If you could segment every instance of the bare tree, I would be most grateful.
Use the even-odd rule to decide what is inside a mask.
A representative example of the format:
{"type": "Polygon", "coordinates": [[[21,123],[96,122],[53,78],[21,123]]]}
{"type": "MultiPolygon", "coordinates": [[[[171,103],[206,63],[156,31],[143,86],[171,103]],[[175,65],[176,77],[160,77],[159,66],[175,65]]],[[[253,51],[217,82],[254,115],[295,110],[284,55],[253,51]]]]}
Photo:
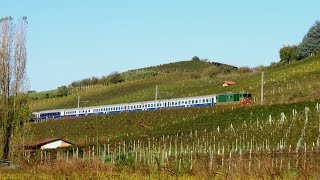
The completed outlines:
{"type": "Polygon", "coordinates": [[[23,87],[25,80],[27,55],[26,46],[26,38],[27,18],[22,16],[15,25],[12,17],[0,18],[0,110],[1,130],[1,135],[2,143],[0,151],[3,159],[9,159],[10,143],[16,133],[25,123],[30,114],[26,97],[23,92],[23,87]]]}

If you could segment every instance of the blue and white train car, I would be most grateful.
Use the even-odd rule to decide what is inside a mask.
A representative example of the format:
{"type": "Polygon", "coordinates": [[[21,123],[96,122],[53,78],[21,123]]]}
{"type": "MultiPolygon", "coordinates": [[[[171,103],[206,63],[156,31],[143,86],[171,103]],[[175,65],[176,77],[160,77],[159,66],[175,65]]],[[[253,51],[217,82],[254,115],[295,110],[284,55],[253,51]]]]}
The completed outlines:
{"type": "Polygon", "coordinates": [[[131,112],[153,110],[157,109],[170,108],[183,108],[187,107],[208,106],[212,106],[216,104],[216,95],[204,95],[206,96],[201,96],[180,98],[168,99],[149,101],[118,104],[106,105],[90,107],[75,108],[69,109],[62,109],[42,111],[33,113],[33,120],[37,121],[42,120],[58,118],[71,117],[77,117],[95,115],[106,114],[110,114],[124,112],[131,112]]]}
{"type": "Polygon", "coordinates": [[[47,110],[33,113],[33,119],[38,120],[43,120],[57,118],[63,118],[64,116],[64,111],[65,113],[64,109],[58,109],[54,110],[47,110]]]}
{"type": "Polygon", "coordinates": [[[171,99],[167,100],[166,105],[165,103],[165,108],[176,108],[193,107],[207,106],[211,106],[215,105],[216,101],[216,96],[214,95],[207,95],[205,96],[199,96],[193,97],[179,98],[171,99]]]}
{"type": "Polygon", "coordinates": [[[93,109],[95,108],[91,107],[85,107],[81,108],[77,108],[69,109],[65,109],[65,113],[64,111],[65,117],[74,117],[89,116],[94,114],[93,109]]]}
{"type": "Polygon", "coordinates": [[[125,105],[123,104],[112,104],[114,105],[109,105],[97,106],[93,107],[93,113],[96,114],[108,114],[115,113],[124,112],[125,110],[125,105]]]}

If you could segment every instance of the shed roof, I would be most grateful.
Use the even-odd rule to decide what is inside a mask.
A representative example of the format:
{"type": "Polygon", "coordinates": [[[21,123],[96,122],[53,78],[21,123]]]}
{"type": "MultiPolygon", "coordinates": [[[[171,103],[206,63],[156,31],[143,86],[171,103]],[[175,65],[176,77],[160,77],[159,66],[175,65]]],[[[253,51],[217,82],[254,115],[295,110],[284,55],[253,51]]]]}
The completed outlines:
{"type": "Polygon", "coordinates": [[[53,142],[59,140],[66,142],[70,144],[73,144],[69,142],[59,138],[47,138],[45,139],[37,140],[26,144],[25,146],[33,147],[37,146],[41,146],[45,144],[53,142]]]}
{"type": "Polygon", "coordinates": [[[230,81],[224,81],[224,84],[232,85],[237,83],[236,82],[230,81]]]}

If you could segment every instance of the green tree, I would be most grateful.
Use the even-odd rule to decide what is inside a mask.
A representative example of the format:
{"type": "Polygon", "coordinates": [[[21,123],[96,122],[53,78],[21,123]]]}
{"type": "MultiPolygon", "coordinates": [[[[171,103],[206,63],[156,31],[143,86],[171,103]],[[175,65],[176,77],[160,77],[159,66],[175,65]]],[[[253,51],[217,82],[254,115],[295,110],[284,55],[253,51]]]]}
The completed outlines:
{"type": "Polygon", "coordinates": [[[318,54],[320,51],[320,21],[316,21],[314,25],[309,29],[308,33],[304,36],[303,40],[299,46],[299,55],[303,58],[314,55],[318,54]]]}
{"type": "Polygon", "coordinates": [[[62,87],[58,87],[58,97],[68,96],[69,94],[69,88],[68,88],[65,86],[60,86],[62,87]]]}
{"type": "Polygon", "coordinates": [[[200,61],[200,58],[197,56],[193,56],[192,59],[192,61],[200,61]]]}
{"type": "Polygon", "coordinates": [[[279,52],[280,58],[280,62],[288,62],[294,60],[299,60],[298,51],[298,46],[295,45],[291,46],[287,45],[289,46],[285,46],[281,48],[279,52]]]}
{"type": "Polygon", "coordinates": [[[112,84],[118,83],[124,81],[124,79],[121,75],[121,74],[117,72],[115,72],[111,73],[108,77],[108,82],[110,83],[114,83],[112,84]]]}

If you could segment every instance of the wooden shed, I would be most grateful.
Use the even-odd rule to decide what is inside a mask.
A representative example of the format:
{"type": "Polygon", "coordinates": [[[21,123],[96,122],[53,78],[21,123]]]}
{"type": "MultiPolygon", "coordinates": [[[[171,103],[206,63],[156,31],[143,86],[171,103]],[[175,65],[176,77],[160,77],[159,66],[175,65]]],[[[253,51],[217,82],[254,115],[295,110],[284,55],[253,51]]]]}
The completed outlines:
{"type": "Polygon", "coordinates": [[[224,87],[236,84],[236,82],[230,81],[224,81],[222,85],[224,87]]]}
{"type": "Polygon", "coordinates": [[[28,143],[24,146],[25,148],[25,150],[36,150],[53,149],[66,147],[73,146],[73,144],[67,141],[63,140],[59,138],[47,138],[49,139],[44,139],[35,141],[28,143]]]}

